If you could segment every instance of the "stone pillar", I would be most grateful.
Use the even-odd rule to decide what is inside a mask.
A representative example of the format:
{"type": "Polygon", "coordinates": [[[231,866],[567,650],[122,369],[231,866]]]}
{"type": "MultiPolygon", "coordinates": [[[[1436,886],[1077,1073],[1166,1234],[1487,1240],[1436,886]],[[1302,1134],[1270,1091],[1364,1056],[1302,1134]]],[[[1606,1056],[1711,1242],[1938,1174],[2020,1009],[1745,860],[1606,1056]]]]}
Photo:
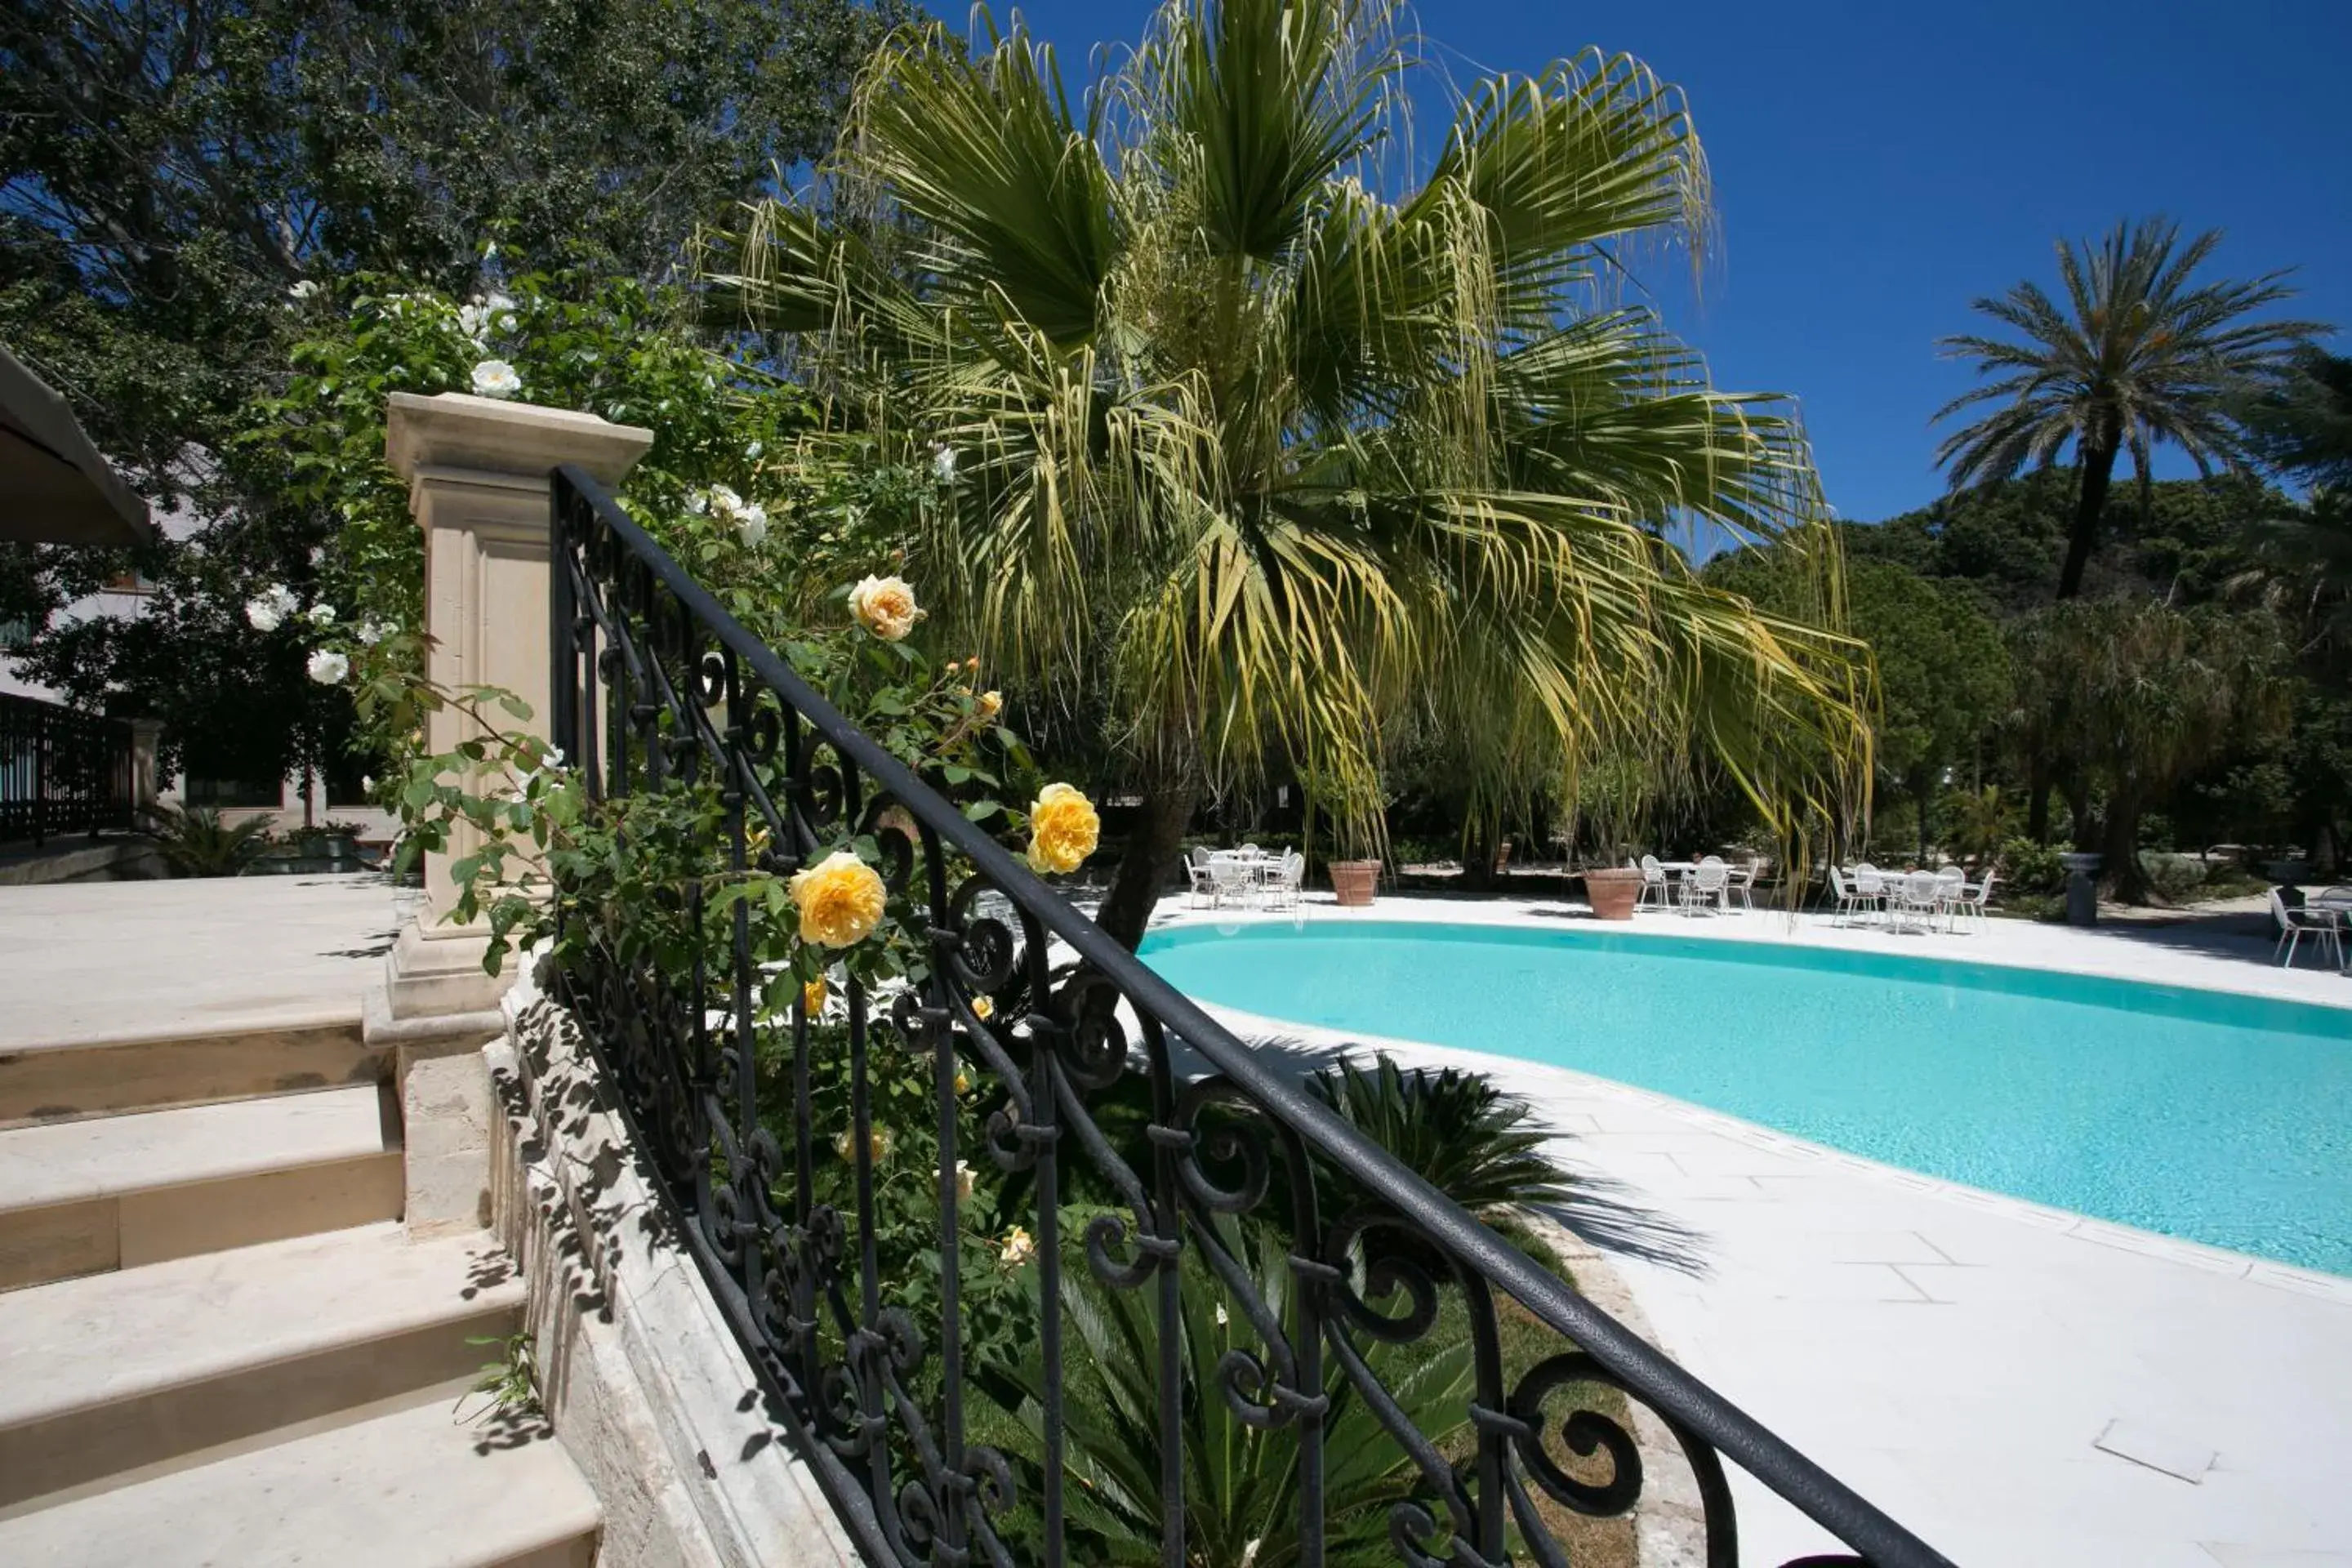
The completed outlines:
{"type": "MultiPolygon", "coordinates": [[[[513,691],[533,710],[519,726],[544,735],[549,704],[549,557],[550,473],[559,463],[576,463],[605,485],[615,485],[652,443],[652,432],[582,414],[453,393],[431,397],[395,392],[390,398],[386,444],[389,464],[409,482],[412,508],[425,533],[425,629],[433,640],[427,674],[444,689],[488,684],[513,691]]],[[[423,901],[399,937],[388,974],[389,1011],[394,1019],[493,1012],[507,983],[481,972],[488,934],[480,925],[452,926],[445,919],[457,901],[450,864],[479,847],[478,837],[461,825],[446,849],[426,857],[423,901]]],[[[430,752],[446,752],[480,729],[471,718],[446,709],[432,716],[425,742],[430,752]]]]}
{"type": "Polygon", "coordinates": [[[131,803],[134,824],[142,826],[161,798],[160,753],[163,721],[152,718],[137,718],[130,721],[131,738],[131,803]]]}
{"type": "MultiPolygon", "coordinates": [[[[530,719],[499,721],[545,736],[550,706],[549,544],[551,469],[573,462],[607,486],[614,486],[652,444],[652,432],[582,414],[454,394],[393,394],[387,419],[386,459],[409,484],[412,509],[425,534],[425,598],[430,679],[445,689],[487,684],[512,691],[531,708],[530,719]]],[[[412,1235],[478,1228],[489,1223],[488,1134],[493,1105],[480,1047],[505,1032],[499,1001],[515,975],[512,962],[495,978],[481,967],[489,939],[482,924],[453,925],[445,919],[456,902],[450,863],[479,847],[469,828],[425,859],[424,890],[398,932],[383,986],[367,997],[363,1023],[367,1041],[393,1057],[403,1116],[406,1173],[405,1220],[412,1235]]],[[[446,710],[432,715],[425,742],[431,752],[446,752],[481,728],[471,717],[446,710]]]]}

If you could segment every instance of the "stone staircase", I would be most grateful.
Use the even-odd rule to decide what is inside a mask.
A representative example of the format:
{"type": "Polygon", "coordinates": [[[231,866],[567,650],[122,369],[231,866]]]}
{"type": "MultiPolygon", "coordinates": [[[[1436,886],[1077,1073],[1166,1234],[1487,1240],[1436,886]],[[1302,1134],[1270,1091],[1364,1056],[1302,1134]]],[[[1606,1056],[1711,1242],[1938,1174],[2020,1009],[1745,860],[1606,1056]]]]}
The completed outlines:
{"type": "Polygon", "coordinates": [[[370,1568],[590,1568],[598,1559],[601,1508],[570,1457],[538,1418],[498,1414],[464,1394],[521,1325],[525,1288],[493,1236],[463,1225],[404,1226],[404,1126],[386,1054],[370,1048],[356,1019],[0,1048],[0,1564],[252,1568],[315,1563],[370,1568]]]}

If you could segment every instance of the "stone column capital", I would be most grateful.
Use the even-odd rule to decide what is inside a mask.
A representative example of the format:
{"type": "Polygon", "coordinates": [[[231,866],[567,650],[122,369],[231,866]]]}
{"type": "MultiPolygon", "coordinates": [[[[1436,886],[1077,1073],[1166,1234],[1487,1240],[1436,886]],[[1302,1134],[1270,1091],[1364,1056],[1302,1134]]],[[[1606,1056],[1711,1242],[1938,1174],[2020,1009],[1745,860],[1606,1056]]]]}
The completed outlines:
{"type": "Polygon", "coordinates": [[[394,392],[388,400],[386,460],[413,487],[437,469],[503,475],[533,480],[543,487],[551,469],[562,463],[575,463],[606,486],[616,485],[653,443],[653,432],[644,427],[614,424],[594,415],[454,393],[429,395],[394,392]]]}

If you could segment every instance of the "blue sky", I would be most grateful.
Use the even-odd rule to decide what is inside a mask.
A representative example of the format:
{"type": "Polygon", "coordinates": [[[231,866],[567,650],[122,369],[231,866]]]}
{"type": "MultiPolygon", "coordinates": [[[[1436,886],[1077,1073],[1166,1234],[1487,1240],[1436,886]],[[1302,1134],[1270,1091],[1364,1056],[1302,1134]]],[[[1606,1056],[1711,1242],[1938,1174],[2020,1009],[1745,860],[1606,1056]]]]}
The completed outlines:
{"type": "MultiPolygon", "coordinates": [[[[2352,125],[2342,108],[2352,55],[2352,0],[2145,0],[2122,7],[2070,0],[1882,0],[1767,5],[1696,0],[1651,6],[1580,7],[1523,0],[1463,0],[1420,9],[1418,24],[1457,79],[1496,68],[1527,72],[1587,44],[1633,53],[1685,89],[1715,176],[1724,244],[1695,302],[1681,261],[1654,263],[1646,279],[1673,326],[1705,351],[1720,387],[1791,392],[1801,399],[1831,501],[1844,517],[1876,521],[1937,495],[1929,415],[1971,382],[1966,367],[1936,357],[1936,338],[1972,328],[1969,301],[2029,276],[2055,287],[2051,242],[2152,211],[2228,234],[2213,266],[2232,276],[2294,267],[2299,315],[2352,326],[2352,125]]],[[[1136,38],[1151,7],[1142,0],[1048,0],[1022,7],[1035,30],[1056,45],[1074,88],[1095,43],[1136,38]]]]}

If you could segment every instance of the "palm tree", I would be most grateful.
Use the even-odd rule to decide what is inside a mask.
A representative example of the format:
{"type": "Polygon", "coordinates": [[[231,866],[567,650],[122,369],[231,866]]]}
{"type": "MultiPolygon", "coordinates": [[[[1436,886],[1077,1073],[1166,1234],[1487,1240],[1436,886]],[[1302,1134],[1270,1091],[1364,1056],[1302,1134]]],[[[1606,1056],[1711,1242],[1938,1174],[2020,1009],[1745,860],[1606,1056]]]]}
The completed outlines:
{"type": "Polygon", "coordinates": [[[1710,226],[1706,165],[1681,97],[1634,60],[1588,54],[1534,78],[1496,77],[1464,98],[1419,183],[1405,178],[1413,70],[1382,0],[1168,0],[1141,43],[1074,112],[1051,53],[1015,25],[965,47],[933,26],[904,32],[876,56],[817,190],[753,210],[728,277],[758,323],[781,331],[835,418],[891,434],[953,479],[910,558],[947,625],[1073,712],[1108,686],[1140,807],[1100,921],[1137,942],[1202,794],[1284,768],[1340,824],[1377,842],[1383,739],[1417,710],[1448,727],[1474,799],[1490,804],[1590,759],[1688,747],[1719,760],[1791,835],[1841,797],[1864,768],[1867,660],[1833,631],[1835,563],[1802,431],[1783,405],[1710,389],[1703,363],[1644,310],[1614,302],[1628,258],[1645,242],[1699,250],[1710,226]],[[1695,522],[1748,539],[1784,536],[1811,543],[1822,613],[1807,625],[1700,584],[1665,531],[1695,522]]]}
{"type": "Polygon", "coordinates": [[[1937,422],[1983,403],[2001,405],[1943,440],[1936,456],[1954,489],[2053,464],[2071,444],[2079,476],[2075,512],[2057,592],[2060,600],[2077,595],[2118,457],[2127,451],[2147,508],[2153,447],[2168,440],[2192,458],[2202,473],[2243,468],[2248,453],[2231,409],[2247,388],[2273,372],[2323,323],[2247,319],[2293,295],[2277,271],[2249,280],[2196,281],[2193,276],[2221,241],[2220,230],[2207,230],[2181,247],[2175,223],[2158,217],[2114,226],[2096,247],[2062,239],[2055,247],[2066,299],[2063,310],[2035,282],[2019,282],[2000,299],[1978,299],[1973,308],[2022,335],[2022,342],[1966,334],[1943,339],[1946,356],[1975,359],[1979,374],[2000,377],[1957,397],[1936,414],[1937,422]]]}

